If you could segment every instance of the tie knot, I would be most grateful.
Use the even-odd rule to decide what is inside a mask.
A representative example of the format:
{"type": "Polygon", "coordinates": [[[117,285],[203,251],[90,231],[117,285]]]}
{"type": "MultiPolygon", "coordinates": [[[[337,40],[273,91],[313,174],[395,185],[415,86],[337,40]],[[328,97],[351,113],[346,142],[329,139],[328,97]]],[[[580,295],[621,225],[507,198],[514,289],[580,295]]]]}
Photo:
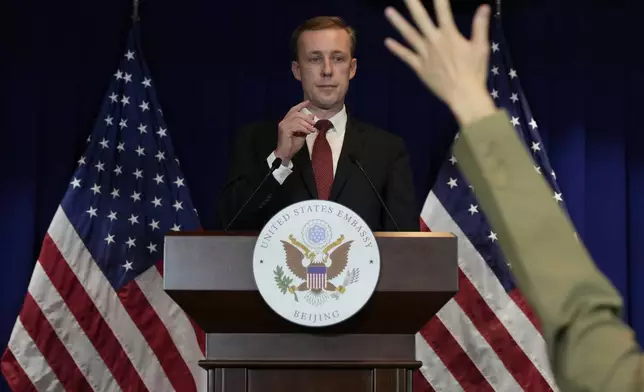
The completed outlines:
{"type": "Polygon", "coordinates": [[[326,133],[329,129],[333,128],[333,125],[331,121],[327,119],[320,119],[322,120],[318,120],[315,124],[315,128],[317,128],[322,134],[326,133]]]}

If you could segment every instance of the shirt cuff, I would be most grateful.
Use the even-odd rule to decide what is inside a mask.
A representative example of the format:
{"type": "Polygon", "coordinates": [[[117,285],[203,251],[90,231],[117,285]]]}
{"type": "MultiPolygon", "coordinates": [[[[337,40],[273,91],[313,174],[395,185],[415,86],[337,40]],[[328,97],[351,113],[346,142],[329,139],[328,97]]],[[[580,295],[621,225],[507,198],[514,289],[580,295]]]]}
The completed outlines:
{"type": "MultiPolygon", "coordinates": [[[[292,160],[291,162],[290,160],[287,167],[282,164],[276,169],[273,172],[273,176],[281,185],[292,172],[293,166],[292,160]]],[[[270,168],[276,158],[276,157],[273,151],[267,158],[268,167],[270,168]]]]}

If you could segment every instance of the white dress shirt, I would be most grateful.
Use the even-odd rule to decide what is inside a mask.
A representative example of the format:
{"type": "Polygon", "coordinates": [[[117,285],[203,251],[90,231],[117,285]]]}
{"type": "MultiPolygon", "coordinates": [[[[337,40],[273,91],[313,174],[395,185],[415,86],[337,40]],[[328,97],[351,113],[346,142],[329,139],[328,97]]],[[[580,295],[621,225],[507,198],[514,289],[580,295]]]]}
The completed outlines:
{"type": "MultiPolygon", "coordinates": [[[[346,106],[343,106],[342,110],[329,119],[334,126],[326,132],[326,138],[330,145],[333,161],[333,170],[334,176],[336,171],[339,158],[343,143],[344,136],[346,131],[347,117],[346,106]]],[[[287,166],[283,164],[273,171],[274,177],[281,185],[293,171],[294,166],[291,159],[287,166]]],[[[310,158],[312,153],[314,143],[318,133],[317,131],[306,136],[306,142],[310,158]]],[[[269,169],[276,157],[274,151],[266,158],[269,169]]],[[[312,114],[309,110],[305,108],[300,111],[306,114],[312,114]]],[[[314,121],[318,122],[318,118],[314,117],[314,121]]]]}

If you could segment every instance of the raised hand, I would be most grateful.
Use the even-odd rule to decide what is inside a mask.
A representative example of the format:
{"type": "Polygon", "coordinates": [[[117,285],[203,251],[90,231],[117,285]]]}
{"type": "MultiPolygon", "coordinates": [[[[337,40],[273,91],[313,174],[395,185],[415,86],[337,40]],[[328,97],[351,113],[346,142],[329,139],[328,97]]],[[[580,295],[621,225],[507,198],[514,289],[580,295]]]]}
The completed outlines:
{"type": "Polygon", "coordinates": [[[490,8],[486,3],[478,8],[473,20],[471,41],[462,36],[455,25],[448,0],[433,0],[440,28],[436,26],[419,0],[404,0],[420,32],[408,22],[393,8],[389,7],[384,11],[387,18],[412,48],[407,48],[388,36],[384,44],[389,50],[412,68],[429,89],[449,106],[461,124],[464,125],[494,111],[495,106],[486,89],[486,85],[490,47],[488,40],[488,32],[490,8]]]}
{"type": "Polygon", "coordinates": [[[278,125],[278,139],[277,146],[275,150],[275,155],[282,159],[285,166],[291,159],[303,146],[305,142],[305,137],[309,134],[316,131],[314,124],[314,116],[302,113],[301,110],[310,103],[306,100],[292,107],[278,125]]]}

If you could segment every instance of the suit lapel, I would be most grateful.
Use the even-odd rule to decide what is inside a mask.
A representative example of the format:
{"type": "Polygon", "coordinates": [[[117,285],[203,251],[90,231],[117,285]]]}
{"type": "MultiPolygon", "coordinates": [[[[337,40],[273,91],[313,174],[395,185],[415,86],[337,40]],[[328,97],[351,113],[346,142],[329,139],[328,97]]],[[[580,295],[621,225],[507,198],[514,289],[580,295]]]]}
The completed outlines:
{"type": "Polygon", "coordinates": [[[306,142],[303,147],[297,152],[293,158],[293,162],[295,167],[299,168],[300,175],[302,179],[312,198],[316,199],[318,196],[317,188],[312,170],[312,166],[307,145],[306,146],[306,142]]]}
{"type": "MultiPolygon", "coordinates": [[[[351,116],[349,116],[347,122],[343,144],[338,162],[334,179],[330,195],[330,200],[335,201],[339,196],[353,168],[353,164],[349,158],[350,154],[359,158],[363,145],[363,130],[351,116]]],[[[315,189],[315,183],[313,180],[314,187],[315,189]]]]}

